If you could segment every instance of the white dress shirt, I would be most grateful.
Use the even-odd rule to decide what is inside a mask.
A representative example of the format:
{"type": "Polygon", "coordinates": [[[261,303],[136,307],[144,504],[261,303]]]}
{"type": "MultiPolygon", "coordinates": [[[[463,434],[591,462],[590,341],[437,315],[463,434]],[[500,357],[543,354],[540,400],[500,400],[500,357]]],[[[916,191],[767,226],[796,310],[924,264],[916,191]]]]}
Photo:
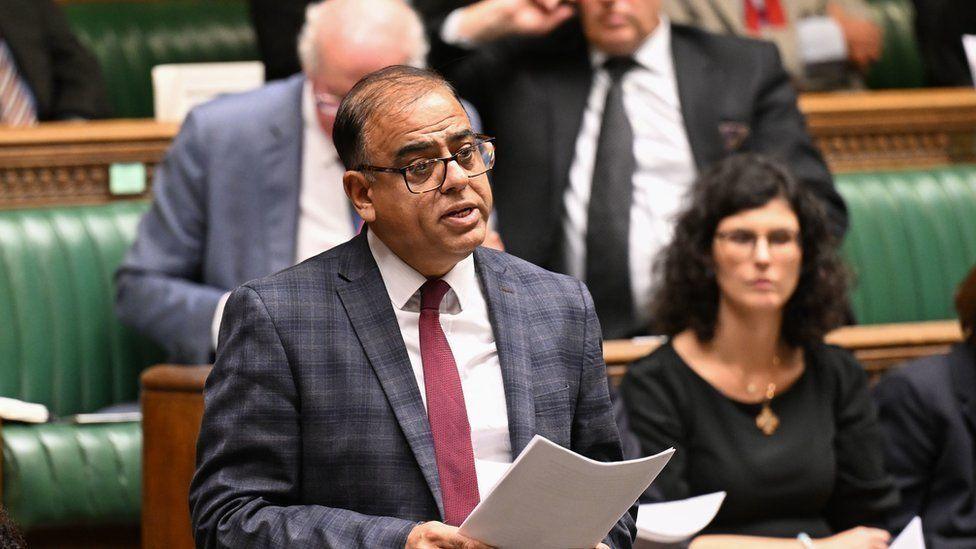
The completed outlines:
{"type": "MultiPolygon", "coordinates": [[[[633,55],[639,66],[626,73],[622,82],[624,105],[633,130],[636,167],[633,182],[633,199],[630,207],[629,268],[635,315],[640,322],[650,321],[649,307],[653,289],[652,267],[657,254],[671,240],[675,215],[697,173],[681,110],[671,48],[670,22],[662,16],[658,26],[633,55]]],[[[565,214],[563,228],[568,273],[580,279],[585,278],[587,219],[597,144],[610,77],[602,66],[608,56],[595,50],[590,54],[595,74],[575,147],[575,153],[564,198],[565,214]]]]}
{"type": "MultiPolygon", "coordinates": [[[[442,278],[451,287],[440,304],[440,322],[458,369],[470,427],[480,493],[483,498],[496,477],[497,463],[511,463],[511,448],[504,385],[496,345],[485,299],[476,273],[473,255],[469,255],[442,278]]],[[[369,232],[366,238],[390,297],[411,365],[425,408],[427,403],[420,346],[419,322],[420,312],[420,287],[428,280],[399,258],[374,233],[369,232]]]]}
{"type": "Polygon", "coordinates": [[[302,91],[303,136],[301,185],[296,242],[296,263],[318,254],[350,239],[355,234],[349,202],[343,189],[342,178],[345,170],[339,158],[331,139],[321,128],[316,115],[316,108],[310,82],[306,81],[302,91]]]}

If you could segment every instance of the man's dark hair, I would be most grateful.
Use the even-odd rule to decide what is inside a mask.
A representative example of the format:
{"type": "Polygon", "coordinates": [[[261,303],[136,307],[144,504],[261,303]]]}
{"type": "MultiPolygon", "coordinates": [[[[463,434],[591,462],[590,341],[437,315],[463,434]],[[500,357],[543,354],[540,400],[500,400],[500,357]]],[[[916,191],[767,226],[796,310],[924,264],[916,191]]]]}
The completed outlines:
{"type": "Polygon", "coordinates": [[[0,549],[20,549],[28,547],[22,534],[4,507],[0,504],[0,549]]]}
{"type": "Polygon", "coordinates": [[[450,92],[459,101],[456,91],[443,77],[434,71],[401,65],[395,65],[370,73],[357,82],[341,102],[333,126],[333,141],[341,161],[347,169],[355,169],[365,163],[365,130],[373,115],[378,112],[387,114],[404,110],[431,91],[440,88],[450,92]]]}
{"type": "Polygon", "coordinates": [[[785,198],[798,218],[800,227],[800,244],[803,253],[800,277],[797,287],[785,306],[781,334],[788,345],[801,346],[821,341],[826,332],[842,324],[849,310],[847,300],[848,274],[838,254],[838,242],[829,229],[826,211],[821,201],[795,179],[785,167],[763,156],[744,154],[727,158],[703,173],[691,188],[686,208],[679,214],[673,239],[656,261],[659,284],[654,297],[652,309],[655,332],[674,335],[688,328],[693,330],[701,341],[710,341],[715,334],[720,292],[717,282],[712,251],[715,232],[721,220],[742,211],[761,207],[777,197],[785,198]]]}
{"type": "Polygon", "coordinates": [[[976,266],[974,266],[959,286],[955,298],[955,304],[961,326],[963,331],[964,339],[972,346],[976,347],[976,266]]]}

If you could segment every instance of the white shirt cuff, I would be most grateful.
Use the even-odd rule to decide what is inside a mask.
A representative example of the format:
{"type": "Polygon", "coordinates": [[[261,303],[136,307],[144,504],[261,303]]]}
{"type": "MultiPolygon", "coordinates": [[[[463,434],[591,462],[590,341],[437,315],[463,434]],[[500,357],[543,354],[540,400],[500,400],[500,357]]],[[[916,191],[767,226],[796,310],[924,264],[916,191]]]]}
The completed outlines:
{"type": "Polygon", "coordinates": [[[832,17],[823,16],[802,18],[796,25],[798,46],[801,59],[805,65],[828,62],[841,61],[847,59],[848,55],[846,43],[841,27],[832,17]]]}
{"type": "Polygon", "coordinates": [[[440,35],[441,39],[446,43],[455,46],[463,48],[470,49],[474,47],[472,41],[459,35],[459,28],[462,7],[452,11],[445,19],[442,25],[440,35]]]}
{"type": "Polygon", "coordinates": [[[211,325],[213,350],[217,350],[218,339],[221,321],[226,303],[230,295],[230,292],[226,292],[220,297],[212,321],[212,327],[211,325]]]}

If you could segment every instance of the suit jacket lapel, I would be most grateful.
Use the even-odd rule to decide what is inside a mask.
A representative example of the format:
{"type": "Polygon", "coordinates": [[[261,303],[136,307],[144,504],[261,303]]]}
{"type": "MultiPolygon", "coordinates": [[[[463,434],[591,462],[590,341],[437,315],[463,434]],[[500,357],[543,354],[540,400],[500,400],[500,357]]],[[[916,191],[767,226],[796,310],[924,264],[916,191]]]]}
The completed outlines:
{"type": "Polygon", "coordinates": [[[527,324],[523,318],[523,311],[519,301],[520,297],[518,293],[521,289],[515,279],[506,275],[506,270],[494,254],[479,248],[475,252],[476,267],[486,300],[491,324],[493,329],[504,386],[513,459],[521,452],[535,434],[535,414],[528,346],[523,329],[527,324]]]}
{"type": "Polygon", "coordinates": [[[264,173],[257,175],[263,181],[265,253],[268,273],[276,272],[294,264],[301,180],[302,149],[304,128],[302,117],[302,87],[305,80],[300,76],[295,76],[288,83],[289,88],[283,98],[280,116],[272,122],[267,150],[264,155],[266,159],[264,173]]]}
{"type": "Polygon", "coordinates": [[[569,172],[575,152],[575,145],[580,129],[593,78],[593,73],[585,48],[578,54],[569,54],[573,62],[566,66],[561,66],[550,72],[547,81],[547,96],[550,107],[549,113],[551,140],[550,171],[553,175],[555,187],[551,195],[555,203],[555,212],[561,213],[563,195],[568,183],[569,172]]]}
{"type": "Polygon", "coordinates": [[[952,350],[949,357],[951,378],[955,394],[961,408],[970,432],[976,434],[976,356],[966,344],[958,344],[952,350]]]}
{"type": "Polygon", "coordinates": [[[715,160],[723,156],[723,146],[718,127],[717,100],[712,90],[722,93],[715,85],[722,80],[721,75],[714,72],[720,69],[713,64],[708,56],[703,54],[680,25],[672,25],[672,52],[683,119],[696,165],[700,171],[706,168],[715,160]]]}
{"type": "Polygon", "coordinates": [[[350,321],[390,404],[443,516],[443,506],[432,437],[425,409],[388,293],[368,246],[365,230],[352,240],[349,252],[343,256],[339,269],[340,282],[338,293],[350,321]]]}

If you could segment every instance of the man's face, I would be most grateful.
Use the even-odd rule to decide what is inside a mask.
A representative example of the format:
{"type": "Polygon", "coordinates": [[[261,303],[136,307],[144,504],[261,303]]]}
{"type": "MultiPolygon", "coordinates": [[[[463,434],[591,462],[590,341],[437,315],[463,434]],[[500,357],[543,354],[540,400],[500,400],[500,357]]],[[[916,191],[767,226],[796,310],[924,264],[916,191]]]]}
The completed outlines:
{"type": "Polygon", "coordinates": [[[658,25],[661,0],[579,0],[579,10],[584,33],[589,43],[594,47],[610,56],[627,56],[633,54],[637,49],[658,25]]]}
{"type": "MultiPolygon", "coordinates": [[[[424,276],[441,276],[484,242],[488,217],[492,207],[492,196],[487,174],[469,178],[456,161],[450,161],[447,168],[441,189],[415,195],[409,191],[400,173],[372,172],[373,180],[368,183],[368,206],[359,212],[372,230],[403,260],[424,276]]],[[[366,163],[375,166],[400,168],[422,160],[447,157],[475,141],[468,117],[458,101],[444,88],[435,88],[403,109],[392,112],[374,113],[367,122],[365,135],[366,149],[366,163]]]]}
{"type": "Polygon", "coordinates": [[[339,104],[348,91],[365,75],[385,67],[393,65],[408,64],[410,57],[403,47],[377,48],[372,47],[362,48],[349,48],[323,40],[320,56],[322,67],[313,75],[309,75],[315,100],[317,119],[322,130],[331,138],[332,130],[339,104]]]}

